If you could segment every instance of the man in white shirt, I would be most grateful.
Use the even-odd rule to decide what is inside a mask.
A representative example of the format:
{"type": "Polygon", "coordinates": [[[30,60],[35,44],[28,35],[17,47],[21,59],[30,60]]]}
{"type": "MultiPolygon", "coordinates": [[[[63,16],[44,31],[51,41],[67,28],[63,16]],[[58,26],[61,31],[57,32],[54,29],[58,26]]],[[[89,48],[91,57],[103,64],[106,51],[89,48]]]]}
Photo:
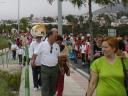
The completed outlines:
{"type": "MultiPolygon", "coordinates": [[[[32,29],[33,33],[34,31],[34,35],[35,39],[34,37],[35,40],[32,41],[29,48],[29,54],[30,62],[32,62],[32,57],[34,53],[34,52],[41,42],[42,37],[46,34],[46,31],[44,27],[43,26],[42,28],[43,24],[39,24],[35,25],[32,29]]],[[[41,57],[39,53],[35,61],[35,66],[32,66],[33,77],[34,89],[36,92],[38,88],[41,87],[41,61],[40,63],[41,57]]]]}
{"type": "Polygon", "coordinates": [[[84,40],[83,40],[81,45],[80,48],[82,56],[82,65],[85,65],[85,59],[86,55],[85,57],[86,53],[86,46],[87,46],[84,40]]]}
{"type": "Polygon", "coordinates": [[[13,59],[16,60],[16,50],[18,49],[18,45],[17,47],[16,42],[13,42],[11,46],[12,56],[13,59]]]}
{"type": "Polygon", "coordinates": [[[42,65],[41,66],[41,73],[42,89],[42,96],[53,96],[55,95],[56,87],[57,80],[58,76],[58,65],[57,67],[58,62],[58,58],[60,53],[60,49],[58,44],[56,42],[55,44],[58,34],[59,33],[55,30],[51,30],[47,35],[47,38],[49,39],[47,39],[39,44],[39,45],[35,52],[34,52],[32,65],[35,66],[35,60],[38,55],[42,56],[39,58],[41,58],[40,60],[42,61],[40,61],[42,65]]]}
{"type": "Polygon", "coordinates": [[[21,45],[20,44],[17,50],[18,57],[19,61],[19,64],[22,65],[23,58],[24,54],[24,51],[21,45]]]}

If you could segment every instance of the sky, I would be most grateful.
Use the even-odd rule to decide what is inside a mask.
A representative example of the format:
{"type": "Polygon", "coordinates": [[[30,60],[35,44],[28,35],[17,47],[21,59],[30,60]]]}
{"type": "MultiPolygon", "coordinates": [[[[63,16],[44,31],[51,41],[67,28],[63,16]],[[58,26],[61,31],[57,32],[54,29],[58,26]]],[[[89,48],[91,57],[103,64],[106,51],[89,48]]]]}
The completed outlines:
{"type": "MultiPolygon", "coordinates": [[[[30,16],[30,14],[34,14],[34,17],[38,17],[51,16],[57,16],[57,0],[55,0],[55,2],[51,5],[46,1],[48,0],[20,0],[20,19],[21,17],[30,16]]],[[[0,0],[0,19],[17,19],[18,15],[17,16],[18,12],[18,0],[0,0]]],[[[79,9],[69,2],[67,1],[66,1],[62,3],[63,15],[67,15],[71,14],[76,15],[80,15],[88,12],[88,6],[84,7],[83,7],[79,9]]],[[[96,10],[100,8],[98,5],[93,3],[93,7],[92,10],[96,10]]]]}

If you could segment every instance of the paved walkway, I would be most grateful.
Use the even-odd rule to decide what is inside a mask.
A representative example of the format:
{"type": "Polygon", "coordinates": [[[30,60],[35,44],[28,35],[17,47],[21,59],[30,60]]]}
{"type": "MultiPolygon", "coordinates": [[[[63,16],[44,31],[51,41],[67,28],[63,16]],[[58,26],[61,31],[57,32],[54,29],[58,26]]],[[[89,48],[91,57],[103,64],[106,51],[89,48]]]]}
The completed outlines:
{"type": "MultiPolygon", "coordinates": [[[[75,70],[71,68],[71,76],[67,77],[68,76],[65,76],[65,80],[64,89],[63,96],[85,96],[85,93],[87,89],[88,85],[88,81],[85,77],[81,75],[76,71],[75,71],[77,68],[75,70]]],[[[34,91],[33,86],[32,71],[31,67],[29,65],[29,72],[30,88],[30,96],[41,96],[41,92],[40,90],[36,91],[34,91]]],[[[25,70],[25,67],[23,67],[21,81],[20,93],[19,96],[25,96],[24,94],[25,92],[24,87],[25,85],[24,86],[25,75],[24,77],[25,73],[24,74],[25,70]]],[[[13,69],[19,67],[20,69],[19,65],[13,65],[14,63],[14,61],[13,60],[12,65],[9,66],[10,70],[12,71],[16,69],[13,69]]],[[[5,68],[5,69],[9,67],[7,66],[5,67],[2,65],[0,65],[0,69],[5,68]]],[[[11,56],[9,53],[9,56],[8,56],[11,61],[11,56]]],[[[18,62],[16,61],[15,61],[16,64],[18,62]]],[[[6,57],[5,55],[4,58],[6,57]]],[[[1,62],[1,58],[0,60],[1,62]]]]}
{"type": "MultiPolygon", "coordinates": [[[[71,69],[71,76],[68,76],[70,77],[65,76],[65,85],[64,89],[63,96],[86,96],[84,95],[86,90],[87,90],[88,84],[88,80],[77,72],[75,70],[71,69]]],[[[31,92],[30,96],[41,96],[41,94],[40,90],[36,91],[34,91],[33,86],[32,71],[30,67],[30,76],[29,74],[30,78],[30,94],[31,92]]]]}

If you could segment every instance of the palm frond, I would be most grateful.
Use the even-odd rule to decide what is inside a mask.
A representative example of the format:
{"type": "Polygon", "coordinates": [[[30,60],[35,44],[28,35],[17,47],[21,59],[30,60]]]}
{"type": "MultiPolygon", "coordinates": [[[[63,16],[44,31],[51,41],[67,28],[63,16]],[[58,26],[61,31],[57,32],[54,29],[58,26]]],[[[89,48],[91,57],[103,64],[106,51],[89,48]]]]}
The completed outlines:
{"type": "Polygon", "coordinates": [[[79,6],[78,7],[78,8],[82,7],[83,4],[85,4],[85,0],[70,0],[72,4],[79,6]]]}
{"type": "Polygon", "coordinates": [[[54,0],[48,0],[49,3],[52,4],[54,0]]]}
{"type": "Polygon", "coordinates": [[[102,5],[110,5],[108,4],[112,5],[115,5],[119,3],[119,0],[95,0],[95,3],[102,5]]]}
{"type": "Polygon", "coordinates": [[[124,6],[128,6],[128,0],[121,0],[121,2],[122,2],[124,6]]]}

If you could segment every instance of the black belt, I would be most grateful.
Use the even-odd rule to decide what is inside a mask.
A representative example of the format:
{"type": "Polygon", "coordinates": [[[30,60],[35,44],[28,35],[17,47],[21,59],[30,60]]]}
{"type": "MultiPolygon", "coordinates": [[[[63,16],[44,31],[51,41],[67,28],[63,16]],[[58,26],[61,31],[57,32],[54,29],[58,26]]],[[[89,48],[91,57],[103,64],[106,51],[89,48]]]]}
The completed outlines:
{"type": "Polygon", "coordinates": [[[54,66],[47,66],[42,64],[41,66],[44,67],[52,69],[52,68],[56,68],[57,66],[58,65],[54,66]]]}

